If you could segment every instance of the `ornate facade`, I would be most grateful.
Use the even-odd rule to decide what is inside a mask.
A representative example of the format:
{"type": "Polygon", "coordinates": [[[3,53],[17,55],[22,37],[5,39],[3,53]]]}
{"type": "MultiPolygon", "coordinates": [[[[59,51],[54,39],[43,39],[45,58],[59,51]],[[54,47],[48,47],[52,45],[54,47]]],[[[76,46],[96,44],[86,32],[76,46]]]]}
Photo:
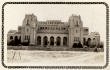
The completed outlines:
{"type": "MultiPolygon", "coordinates": [[[[8,42],[10,42],[10,41],[15,39],[16,38],[17,38],[22,42],[20,43],[25,42],[29,42],[30,45],[43,46],[65,46],[72,47],[74,43],[79,43],[79,42],[83,45],[85,41],[88,41],[86,40],[90,37],[89,32],[89,31],[88,27],[83,27],[83,23],[80,16],[74,15],[70,16],[67,22],[63,22],[60,20],[53,20],[41,21],[37,20],[37,17],[33,14],[29,14],[24,16],[26,17],[24,18],[22,26],[20,26],[18,27],[18,31],[12,30],[9,31],[7,37],[8,35],[7,39],[8,37],[8,42]]],[[[95,35],[92,35],[93,38],[98,39],[99,43],[100,41],[100,34],[99,36],[97,35],[99,37],[95,37],[95,35]]]]}

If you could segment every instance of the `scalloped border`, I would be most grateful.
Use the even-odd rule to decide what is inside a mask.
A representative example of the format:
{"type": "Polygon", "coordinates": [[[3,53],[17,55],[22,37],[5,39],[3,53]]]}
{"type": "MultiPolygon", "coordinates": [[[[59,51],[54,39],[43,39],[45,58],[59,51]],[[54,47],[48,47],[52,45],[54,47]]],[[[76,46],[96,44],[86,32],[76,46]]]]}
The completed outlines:
{"type": "Polygon", "coordinates": [[[2,51],[1,57],[2,55],[1,61],[2,59],[2,65],[6,68],[12,69],[11,68],[13,69],[18,68],[32,68],[47,69],[103,69],[107,67],[109,62],[109,7],[107,3],[103,2],[5,2],[2,6],[2,39],[0,40],[2,40],[1,44],[2,48],[1,52],[2,51]],[[106,8],[106,64],[103,66],[6,66],[4,62],[4,9],[5,5],[7,5],[8,4],[103,4],[106,8]]]}

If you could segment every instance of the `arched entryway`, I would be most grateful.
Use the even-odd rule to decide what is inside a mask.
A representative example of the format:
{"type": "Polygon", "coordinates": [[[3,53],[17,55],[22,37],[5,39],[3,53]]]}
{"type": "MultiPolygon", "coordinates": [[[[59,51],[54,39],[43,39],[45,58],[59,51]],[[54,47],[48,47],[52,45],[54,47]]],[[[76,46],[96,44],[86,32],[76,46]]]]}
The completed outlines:
{"type": "Polygon", "coordinates": [[[59,46],[61,45],[61,39],[62,38],[58,37],[56,39],[56,45],[59,46]]]}
{"type": "Polygon", "coordinates": [[[88,38],[86,46],[87,45],[89,48],[91,45],[91,38],[88,38]]]}
{"type": "Polygon", "coordinates": [[[53,46],[54,44],[54,37],[50,37],[50,45],[53,46]]]}
{"type": "Polygon", "coordinates": [[[95,38],[93,38],[92,45],[93,48],[96,47],[97,43],[95,38]]]}
{"type": "Polygon", "coordinates": [[[48,39],[46,35],[43,39],[43,45],[46,46],[48,45],[48,39]]]}
{"type": "Polygon", "coordinates": [[[67,46],[67,37],[63,37],[63,45],[66,46],[67,46]]]}
{"type": "Polygon", "coordinates": [[[37,38],[37,45],[41,45],[41,37],[39,35],[37,38]]]}
{"type": "Polygon", "coordinates": [[[16,42],[13,44],[18,45],[19,43],[18,36],[15,36],[14,41],[16,42]]]}

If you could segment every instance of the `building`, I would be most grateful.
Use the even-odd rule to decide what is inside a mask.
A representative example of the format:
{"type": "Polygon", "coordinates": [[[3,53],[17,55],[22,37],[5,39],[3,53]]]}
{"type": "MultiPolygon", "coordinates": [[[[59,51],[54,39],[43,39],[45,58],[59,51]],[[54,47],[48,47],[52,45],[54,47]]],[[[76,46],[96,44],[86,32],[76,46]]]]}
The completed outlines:
{"type": "Polygon", "coordinates": [[[89,28],[87,27],[83,27],[83,23],[81,19],[80,14],[79,16],[75,15],[71,15],[68,20],[67,22],[63,22],[60,20],[53,20],[41,21],[37,20],[37,17],[33,14],[27,14],[24,19],[23,22],[22,26],[20,26],[18,27],[18,31],[12,30],[9,31],[7,37],[8,35],[8,43],[16,38],[22,43],[24,42],[28,42],[30,44],[28,45],[44,46],[65,46],[72,47],[73,45],[73,44],[77,43],[81,43],[83,45],[85,44],[89,37],[90,39],[93,38],[97,38],[98,40],[96,41],[100,42],[100,37],[99,33],[97,36],[97,32],[95,35],[95,32],[89,35],[89,28]],[[96,36],[98,37],[95,37],[96,36]]]}
{"type": "Polygon", "coordinates": [[[93,45],[98,46],[100,43],[100,34],[97,32],[91,32],[89,36],[87,37],[90,38],[92,46],[93,45]]]}

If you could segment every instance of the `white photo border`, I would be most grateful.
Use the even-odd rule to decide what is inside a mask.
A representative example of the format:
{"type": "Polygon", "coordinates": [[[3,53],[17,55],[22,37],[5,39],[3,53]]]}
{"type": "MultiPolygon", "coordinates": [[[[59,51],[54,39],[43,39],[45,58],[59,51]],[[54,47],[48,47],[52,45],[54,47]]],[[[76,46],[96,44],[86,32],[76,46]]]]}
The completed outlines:
{"type": "Polygon", "coordinates": [[[103,2],[5,2],[2,6],[2,29],[1,33],[2,31],[2,37],[1,39],[2,41],[1,45],[2,49],[1,50],[2,54],[1,52],[2,59],[1,57],[2,65],[6,68],[12,69],[11,68],[13,69],[18,68],[24,69],[22,68],[35,68],[39,69],[37,68],[42,69],[103,69],[107,67],[109,62],[109,7],[107,3],[103,2]],[[84,5],[89,4],[101,4],[105,6],[106,8],[106,64],[103,66],[6,66],[4,62],[4,7],[8,4],[86,4],[84,5]]]}

